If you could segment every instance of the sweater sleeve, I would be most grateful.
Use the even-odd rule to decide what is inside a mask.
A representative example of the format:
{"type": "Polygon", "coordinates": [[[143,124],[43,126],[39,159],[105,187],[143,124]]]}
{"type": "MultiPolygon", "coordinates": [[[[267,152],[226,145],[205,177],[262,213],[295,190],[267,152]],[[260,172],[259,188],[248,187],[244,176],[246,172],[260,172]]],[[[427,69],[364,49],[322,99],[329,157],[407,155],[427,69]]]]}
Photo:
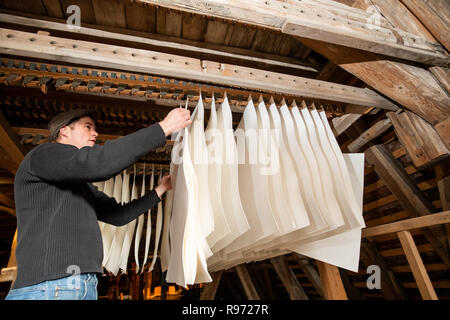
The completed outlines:
{"type": "Polygon", "coordinates": [[[88,184],[94,198],[95,208],[98,220],[116,226],[122,226],[127,224],[135,219],[159,203],[161,200],[154,189],[152,191],[144,196],[122,205],[117,203],[116,200],[99,191],[96,187],[89,183],[88,184]]]}
{"type": "Polygon", "coordinates": [[[87,182],[104,181],[116,175],[121,171],[137,161],[154,149],[163,146],[166,142],[166,138],[164,132],[159,124],[155,124],[130,134],[117,139],[108,141],[102,146],[95,145],[92,147],[87,146],[79,149],[72,145],[57,143],[46,143],[33,150],[30,156],[30,169],[33,174],[47,181],[68,182],[76,183],[83,182],[87,182]]]}

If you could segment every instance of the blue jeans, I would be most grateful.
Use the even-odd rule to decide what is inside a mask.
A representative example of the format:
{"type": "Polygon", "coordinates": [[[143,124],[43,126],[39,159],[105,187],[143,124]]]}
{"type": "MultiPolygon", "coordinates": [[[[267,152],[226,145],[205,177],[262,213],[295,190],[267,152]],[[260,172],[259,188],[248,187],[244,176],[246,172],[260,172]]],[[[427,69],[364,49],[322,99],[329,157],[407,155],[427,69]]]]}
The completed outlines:
{"type": "Polygon", "coordinates": [[[5,300],[97,300],[97,287],[98,281],[95,273],[81,273],[83,274],[74,275],[54,280],[45,281],[34,285],[10,290],[5,300]]]}

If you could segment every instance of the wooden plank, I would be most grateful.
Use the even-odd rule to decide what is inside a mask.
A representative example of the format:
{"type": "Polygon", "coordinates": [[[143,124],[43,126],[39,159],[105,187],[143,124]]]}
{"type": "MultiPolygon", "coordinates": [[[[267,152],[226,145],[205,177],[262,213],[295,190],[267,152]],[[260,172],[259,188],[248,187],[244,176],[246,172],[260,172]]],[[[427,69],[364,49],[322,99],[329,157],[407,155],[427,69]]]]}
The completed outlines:
{"type": "Polygon", "coordinates": [[[447,210],[442,212],[414,218],[412,218],[383,225],[367,228],[362,229],[362,237],[364,238],[376,236],[391,233],[432,226],[442,224],[450,223],[450,211],[447,210]]]}
{"type": "Polygon", "coordinates": [[[245,265],[243,264],[242,264],[235,267],[237,273],[245,292],[247,296],[248,300],[260,300],[259,294],[258,293],[251,279],[247,269],[245,265]]]}
{"type": "Polygon", "coordinates": [[[415,66],[395,61],[391,61],[379,56],[369,53],[325,43],[302,38],[300,40],[305,44],[345,70],[363,81],[368,85],[374,88],[406,108],[415,113],[434,125],[450,117],[450,108],[447,95],[435,78],[428,70],[415,66]]]}
{"type": "Polygon", "coordinates": [[[436,41],[432,34],[428,31],[416,17],[415,15],[411,13],[408,9],[401,1],[395,0],[371,0],[369,5],[375,5],[382,14],[392,25],[400,29],[420,36],[431,41],[436,41]]]}
{"type": "Polygon", "coordinates": [[[327,300],[348,300],[339,272],[338,267],[326,263],[321,261],[317,261],[318,270],[323,283],[325,296],[327,300]]]}
{"type": "Polygon", "coordinates": [[[301,257],[303,256],[298,255],[298,262],[302,270],[310,281],[319,295],[323,298],[325,298],[325,295],[322,281],[317,271],[311,262],[309,258],[301,257]]]}
{"type": "Polygon", "coordinates": [[[441,138],[443,142],[450,151],[450,117],[445,120],[437,124],[436,124],[434,128],[441,138]]]}
{"type": "Polygon", "coordinates": [[[441,67],[432,67],[428,69],[439,81],[439,82],[447,92],[448,93],[450,93],[450,70],[449,68],[441,67]]]}
{"type": "Polygon", "coordinates": [[[438,300],[438,299],[421,258],[413,239],[409,231],[402,231],[398,233],[399,239],[404,250],[408,261],[422,297],[425,300],[438,300]]]}
{"type": "Polygon", "coordinates": [[[344,114],[343,116],[339,117],[333,118],[331,122],[332,126],[331,125],[334,134],[337,137],[347,130],[350,126],[354,124],[362,115],[360,114],[354,114],[348,113],[350,114],[344,114]]]}
{"type": "Polygon", "coordinates": [[[292,270],[289,265],[284,256],[278,256],[270,259],[270,261],[288,293],[291,300],[309,300],[307,295],[301,286],[292,270]]]}
{"type": "MultiPolygon", "coordinates": [[[[322,2],[324,5],[316,9],[313,4],[302,2],[289,3],[274,0],[262,2],[253,0],[227,2],[225,6],[221,0],[198,0],[187,2],[183,1],[157,0],[139,0],[144,2],[184,11],[238,21],[258,26],[280,30],[284,33],[332,43],[350,47],[356,47],[373,52],[426,63],[436,63],[443,66],[448,62],[442,50],[436,51],[439,45],[398,29],[381,27],[377,31],[367,27],[367,19],[363,22],[356,21],[359,17],[350,22],[350,13],[337,14],[330,9],[331,1],[322,2]],[[404,43],[408,43],[407,47],[404,43]]],[[[363,15],[364,11],[354,9],[359,12],[363,15]]]]}
{"type": "Polygon", "coordinates": [[[54,17],[57,18],[64,18],[64,14],[59,0],[42,0],[42,3],[44,6],[48,16],[54,17]]]}
{"type": "Polygon", "coordinates": [[[17,55],[56,60],[60,59],[68,62],[112,68],[167,76],[251,88],[301,96],[317,97],[321,99],[366,105],[377,106],[381,108],[390,108],[387,100],[371,90],[352,87],[316,80],[238,66],[178,56],[151,51],[114,46],[84,41],[76,41],[77,47],[73,47],[74,40],[5,29],[0,29],[0,36],[2,43],[0,52],[17,55]],[[157,61],[159,62],[150,64],[147,61],[157,61]],[[30,41],[31,37],[35,41],[30,41]]]}
{"type": "Polygon", "coordinates": [[[392,126],[391,120],[388,118],[389,119],[384,119],[379,121],[374,125],[367,130],[365,131],[357,138],[351,143],[347,147],[350,152],[357,152],[362,147],[370,141],[374,139],[379,136],[386,131],[392,126]]]}
{"type": "Polygon", "coordinates": [[[400,0],[414,15],[420,19],[421,23],[425,25],[429,31],[433,34],[434,37],[438,39],[441,44],[450,52],[450,40],[448,36],[450,33],[449,21],[448,18],[450,14],[450,9],[448,1],[442,0],[427,1],[419,0],[400,0]],[[438,7],[441,10],[434,10],[432,2],[436,2],[443,5],[438,7]],[[441,17],[441,15],[445,15],[447,19],[441,17]]]}
{"type": "Polygon", "coordinates": [[[127,28],[132,30],[144,32],[154,33],[156,26],[156,11],[155,7],[142,4],[142,3],[131,2],[126,4],[125,7],[126,24],[127,28]]]}
{"type": "MultiPolygon", "coordinates": [[[[394,195],[406,211],[413,217],[417,217],[427,215],[435,211],[433,206],[424,196],[399,162],[393,157],[391,152],[383,145],[377,145],[370,148],[365,151],[366,161],[375,166],[375,171],[394,195]]],[[[423,229],[425,236],[446,265],[450,267],[450,259],[447,246],[443,240],[445,237],[445,232],[441,226],[429,227],[423,229]]]]}
{"type": "Polygon", "coordinates": [[[422,169],[431,166],[437,162],[448,157],[450,155],[450,151],[441,139],[441,138],[432,125],[413,113],[408,111],[406,111],[399,114],[388,111],[387,115],[392,122],[395,131],[400,141],[414,164],[417,168],[422,169]]]}
{"type": "Polygon", "coordinates": [[[202,291],[200,295],[200,300],[214,300],[221,278],[222,278],[223,270],[221,270],[211,274],[212,280],[213,280],[211,283],[207,283],[202,289],[202,291]]]}
{"type": "Polygon", "coordinates": [[[125,11],[123,2],[106,0],[96,0],[91,2],[94,10],[95,15],[97,24],[116,27],[126,28],[126,22],[125,11]]]}

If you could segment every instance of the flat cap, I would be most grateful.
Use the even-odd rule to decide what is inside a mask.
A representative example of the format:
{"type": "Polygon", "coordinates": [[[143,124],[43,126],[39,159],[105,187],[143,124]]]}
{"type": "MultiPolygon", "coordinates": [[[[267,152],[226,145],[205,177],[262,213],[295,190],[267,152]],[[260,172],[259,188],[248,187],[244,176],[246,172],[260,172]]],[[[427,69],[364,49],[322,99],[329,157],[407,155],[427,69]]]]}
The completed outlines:
{"type": "Polygon", "coordinates": [[[48,127],[50,133],[47,142],[51,142],[55,141],[58,136],[60,129],[65,126],[69,124],[73,121],[78,119],[84,116],[88,116],[95,120],[96,120],[96,114],[94,111],[86,109],[77,109],[71,110],[57,115],[49,122],[48,127]]]}

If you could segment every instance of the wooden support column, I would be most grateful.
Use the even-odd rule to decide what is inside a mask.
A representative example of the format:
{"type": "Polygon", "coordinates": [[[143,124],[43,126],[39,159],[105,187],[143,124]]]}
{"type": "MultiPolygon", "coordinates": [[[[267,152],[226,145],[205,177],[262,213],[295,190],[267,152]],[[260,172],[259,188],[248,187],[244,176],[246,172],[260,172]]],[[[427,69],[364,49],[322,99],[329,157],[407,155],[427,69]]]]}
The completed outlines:
{"type": "Polygon", "coordinates": [[[419,252],[409,231],[402,231],[398,233],[401,244],[404,250],[409,264],[412,271],[421,295],[424,300],[438,300],[438,299],[433,287],[421,258],[419,252]]]}
{"type": "MultiPolygon", "coordinates": [[[[414,182],[409,176],[401,164],[393,157],[391,152],[383,145],[375,145],[365,151],[366,159],[368,163],[375,166],[375,170],[378,175],[404,208],[409,213],[411,217],[416,217],[430,214],[436,211],[432,204],[424,197],[414,182]]],[[[441,226],[423,228],[423,231],[425,236],[446,265],[450,268],[450,258],[447,246],[445,240],[446,234],[441,226]]]]}
{"type": "Polygon", "coordinates": [[[213,280],[211,283],[206,284],[204,288],[203,288],[200,296],[200,300],[214,300],[221,278],[222,278],[223,270],[219,270],[221,271],[214,272],[211,276],[213,280]]]}
{"type": "Polygon", "coordinates": [[[417,168],[422,169],[431,166],[440,161],[450,156],[450,151],[437,132],[434,127],[420,117],[413,113],[408,111],[406,111],[399,114],[392,112],[388,112],[387,115],[392,122],[396,133],[399,139],[413,163],[417,168]]]}
{"type": "Polygon", "coordinates": [[[237,273],[245,292],[247,296],[248,300],[260,300],[259,294],[258,293],[251,279],[247,269],[245,265],[243,264],[242,264],[235,267],[237,273]]]}
{"type": "Polygon", "coordinates": [[[332,129],[335,136],[337,137],[347,130],[350,126],[354,124],[362,115],[360,114],[354,114],[348,113],[350,114],[344,114],[343,116],[332,119],[331,123],[332,125],[332,129]]]}
{"type": "Polygon", "coordinates": [[[321,261],[317,261],[320,276],[324,285],[325,296],[327,300],[348,300],[347,295],[344,288],[342,280],[339,273],[338,267],[331,265],[321,261]]]}
{"type": "Polygon", "coordinates": [[[286,289],[288,293],[291,300],[309,300],[307,295],[301,286],[292,270],[289,265],[284,256],[279,256],[271,259],[270,260],[278,276],[282,282],[286,289]]]}

